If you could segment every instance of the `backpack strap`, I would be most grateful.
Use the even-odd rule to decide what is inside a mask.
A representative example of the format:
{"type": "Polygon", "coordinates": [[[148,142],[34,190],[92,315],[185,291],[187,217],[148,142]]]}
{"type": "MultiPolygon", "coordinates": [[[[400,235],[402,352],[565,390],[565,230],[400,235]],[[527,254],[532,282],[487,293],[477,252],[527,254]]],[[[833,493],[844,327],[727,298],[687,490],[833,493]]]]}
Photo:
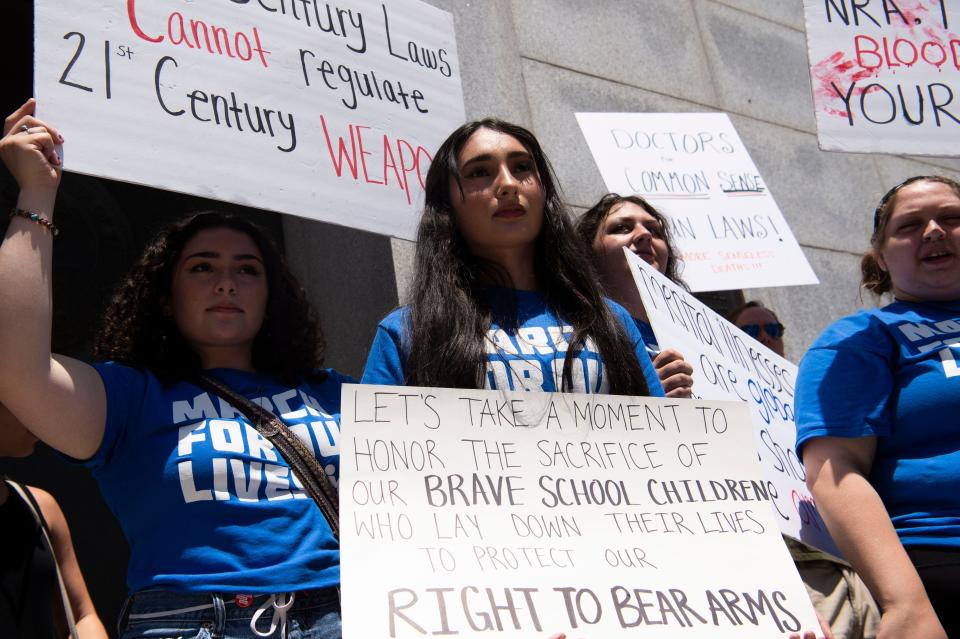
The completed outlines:
{"type": "Polygon", "coordinates": [[[72,609],[61,570],[51,538],[50,530],[39,505],[29,489],[25,486],[6,478],[6,483],[13,491],[17,493],[29,510],[34,520],[39,526],[44,543],[54,559],[54,564],[65,617],[70,634],[73,639],[80,639],[78,634],[72,609]]]}

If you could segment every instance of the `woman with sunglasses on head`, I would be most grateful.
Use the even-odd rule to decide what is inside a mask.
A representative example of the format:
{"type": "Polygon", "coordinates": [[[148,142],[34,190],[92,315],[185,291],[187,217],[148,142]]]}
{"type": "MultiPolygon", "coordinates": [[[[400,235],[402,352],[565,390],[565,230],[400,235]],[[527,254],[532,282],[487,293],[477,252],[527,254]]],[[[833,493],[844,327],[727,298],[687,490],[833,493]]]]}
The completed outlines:
{"type": "Polygon", "coordinates": [[[587,256],[575,240],[549,165],[535,137],[524,128],[494,118],[461,125],[439,148],[427,175],[425,208],[419,225],[414,282],[410,305],[393,312],[380,323],[363,375],[364,383],[555,392],[554,391],[662,396],[663,390],[636,329],[624,308],[603,298],[587,256]]]}
{"type": "Polygon", "coordinates": [[[326,517],[305,493],[278,450],[240,415],[253,402],[283,420],[334,478],[338,469],[337,424],[342,376],[319,368],[322,344],[316,315],[276,248],[263,231],[244,219],[217,213],[198,214],[169,226],[152,242],[117,291],[95,343],[95,354],[108,362],[91,365],[50,352],[52,239],[57,227],[53,214],[61,167],[54,143],[63,141],[56,130],[34,117],[33,100],[6,119],[0,154],[21,188],[0,253],[0,401],[44,443],[91,468],[107,503],[118,518],[132,547],[127,578],[131,594],[121,626],[121,639],[182,636],[285,637],[290,630],[312,639],[339,638],[339,546],[326,517]],[[201,374],[241,396],[235,400],[207,388],[201,374]]]}
{"type": "Polygon", "coordinates": [[[874,294],[893,293],[893,303],[853,314],[834,323],[821,335],[801,362],[796,396],[798,444],[812,492],[834,539],[870,588],[883,612],[878,637],[907,636],[920,639],[960,637],[960,609],[956,604],[957,585],[960,581],[960,423],[956,417],[960,410],[960,290],[960,183],[937,175],[911,178],[887,192],[876,209],[870,250],[862,258],[862,285],[874,294]]]}
{"type": "Polygon", "coordinates": [[[736,308],[727,315],[727,320],[732,323],[781,357],[785,357],[783,337],[786,328],[779,320],[774,312],[758,301],[751,300],[736,308]]]}
{"type": "Polygon", "coordinates": [[[693,369],[680,353],[672,349],[661,349],[652,330],[629,264],[621,250],[626,247],[673,282],[687,289],[680,276],[682,261],[672,242],[669,226],[665,217],[641,196],[624,196],[612,193],[606,195],[581,216],[576,226],[576,231],[584,245],[593,255],[605,293],[627,309],[641,334],[667,396],[688,398],[692,395],[693,369]]]}

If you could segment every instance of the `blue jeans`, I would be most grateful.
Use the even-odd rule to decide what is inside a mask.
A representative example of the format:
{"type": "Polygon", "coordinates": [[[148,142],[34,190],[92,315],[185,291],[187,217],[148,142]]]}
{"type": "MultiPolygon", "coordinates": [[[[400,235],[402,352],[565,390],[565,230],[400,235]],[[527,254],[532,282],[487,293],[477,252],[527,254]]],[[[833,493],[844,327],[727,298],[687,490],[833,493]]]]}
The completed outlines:
{"type": "Polygon", "coordinates": [[[275,639],[341,639],[341,621],[338,588],[329,588],[288,594],[247,596],[206,593],[177,593],[165,591],[141,591],[128,599],[121,614],[119,628],[120,639],[259,639],[266,636],[275,639]]]}

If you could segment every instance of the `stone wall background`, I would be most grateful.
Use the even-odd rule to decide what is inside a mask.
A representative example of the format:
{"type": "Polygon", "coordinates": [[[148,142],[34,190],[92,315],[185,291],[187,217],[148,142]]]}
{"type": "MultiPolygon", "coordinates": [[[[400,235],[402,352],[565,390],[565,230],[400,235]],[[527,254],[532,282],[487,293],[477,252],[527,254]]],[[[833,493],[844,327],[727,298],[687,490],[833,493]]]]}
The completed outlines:
{"type": "MultiPolygon", "coordinates": [[[[732,120],[820,280],[820,285],[748,290],[742,294],[773,307],[787,326],[787,356],[796,362],[827,323],[875,300],[859,293],[859,257],[868,243],[875,203],[888,187],[915,173],[939,173],[958,177],[960,160],[822,152],[817,145],[801,0],[428,0],[454,17],[467,118],[497,116],[526,125],[537,134],[556,169],[567,200],[575,212],[581,212],[606,190],[574,116],[576,111],[726,111],[732,120]]],[[[377,320],[401,300],[410,283],[414,244],[285,217],[284,224],[288,254],[322,312],[330,340],[329,363],[350,372],[359,372],[377,320]]]]}

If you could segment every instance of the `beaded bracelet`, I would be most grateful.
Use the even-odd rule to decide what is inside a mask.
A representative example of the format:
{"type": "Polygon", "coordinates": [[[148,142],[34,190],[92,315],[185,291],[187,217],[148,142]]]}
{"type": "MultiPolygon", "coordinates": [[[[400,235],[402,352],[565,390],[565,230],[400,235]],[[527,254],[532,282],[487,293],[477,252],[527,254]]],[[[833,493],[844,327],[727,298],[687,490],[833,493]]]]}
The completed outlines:
{"type": "Polygon", "coordinates": [[[10,213],[10,217],[21,217],[41,225],[49,230],[54,237],[58,236],[60,232],[59,228],[50,220],[41,214],[14,207],[10,213]]]}

